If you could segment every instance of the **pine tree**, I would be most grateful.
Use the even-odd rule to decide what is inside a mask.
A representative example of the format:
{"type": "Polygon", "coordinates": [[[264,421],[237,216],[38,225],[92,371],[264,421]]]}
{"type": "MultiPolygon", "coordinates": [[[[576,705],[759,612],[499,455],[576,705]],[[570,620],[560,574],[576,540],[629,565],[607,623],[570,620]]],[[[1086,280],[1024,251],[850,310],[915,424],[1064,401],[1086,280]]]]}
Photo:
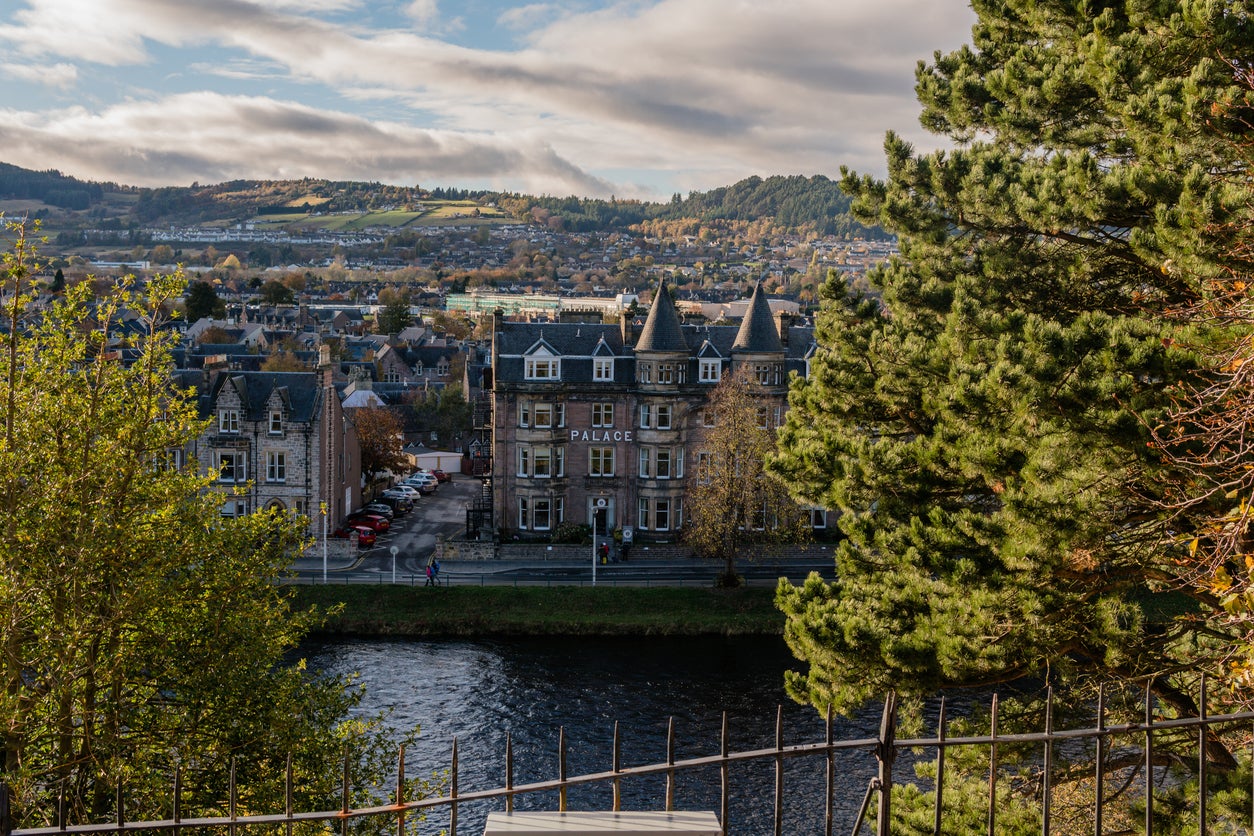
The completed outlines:
{"type": "Polygon", "coordinates": [[[1107,681],[1152,686],[1165,711],[1193,712],[1196,675],[1219,664],[1236,639],[1212,595],[1183,583],[1189,551],[1161,505],[1172,472],[1152,448],[1150,429],[1167,416],[1171,384],[1197,374],[1196,346],[1209,340],[1208,325],[1171,318],[1249,262],[1219,234],[1249,208],[1248,168],[1232,148],[1253,103],[1231,62],[1247,54],[1254,28],[1244,4],[1229,2],[977,2],[973,44],[918,69],[923,124],[955,141],[954,149],[920,155],[893,134],[886,139],[887,181],[847,173],[842,182],[862,223],[878,223],[899,235],[900,256],[872,275],[876,295],[858,295],[833,276],[825,284],[811,377],[795,383],[775,469],[804,499],[841,511],[836,582],[780,588],[790,646],[811,668],[788,682],[795,698],[847,712],[889,690],[924,696],[944,687],[991,686],[1035,674],[1066,687],[1094,674],[1107,681]],[[1171,621],[1162,611],[1172,589],[1191,593],[1190,613],[1207,617],[1171,621]]]}

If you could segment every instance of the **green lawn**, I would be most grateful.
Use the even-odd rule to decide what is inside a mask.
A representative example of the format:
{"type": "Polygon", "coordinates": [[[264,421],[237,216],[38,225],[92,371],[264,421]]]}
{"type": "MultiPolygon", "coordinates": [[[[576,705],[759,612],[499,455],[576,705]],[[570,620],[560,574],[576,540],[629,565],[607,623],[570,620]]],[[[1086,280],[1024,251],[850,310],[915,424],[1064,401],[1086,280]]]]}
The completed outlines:
{"type": "Polygon", "coordinates": [[[758,587],[727,590],[708,588],[477,587],[339,586],[291,586],[296,607],[315,605],[324,610],[343,605],[328,621],[324,633],[424,637],[428,636],[647,635],[782,635],[784,617],[773,605],[774,589],[758,587]]]}

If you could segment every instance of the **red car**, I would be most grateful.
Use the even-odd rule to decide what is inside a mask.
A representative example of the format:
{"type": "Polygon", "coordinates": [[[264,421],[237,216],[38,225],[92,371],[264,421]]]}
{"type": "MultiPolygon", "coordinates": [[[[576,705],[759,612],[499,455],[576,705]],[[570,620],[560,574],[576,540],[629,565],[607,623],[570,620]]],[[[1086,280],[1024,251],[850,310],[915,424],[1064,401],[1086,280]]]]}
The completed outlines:
{"type": "Polygon", "coordinates": [[[346,519],[346,525],[362,525],[367,526],[377,533],[387,533],[390,529],[390,522],[385,518],[380,515],[369,513],[357,512],[349,515],[346,519]]]}
{"type": "Polygon", "coordinates": [[[376,541],[376,534],[372,529],[364,525],[347,524],[333,532],[332,536],[336,538],[346,539],[356,535],[358,539],[358,544],[359,548],[368,548],[373,547],[376,541]]]}
{"type": "Polygon", "coordinates": [[[432,475],[436,478],[439,483],[444,483],[452,480],[452,475],[440,469],[431,471],[432,475]]]}

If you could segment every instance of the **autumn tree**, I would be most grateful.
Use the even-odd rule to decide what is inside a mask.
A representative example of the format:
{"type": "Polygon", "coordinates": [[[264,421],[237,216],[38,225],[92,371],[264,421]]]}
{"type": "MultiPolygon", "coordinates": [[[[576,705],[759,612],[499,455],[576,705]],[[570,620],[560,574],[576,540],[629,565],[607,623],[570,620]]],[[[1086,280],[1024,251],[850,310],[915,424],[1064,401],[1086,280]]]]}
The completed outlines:
{"type": "MultiPolygon", "coordinates": [[[[923,124],[953,141],[953,149],[919,155],[896,135],[886,138],[887,181],[847,173],[842,183],[863,223],[877,223],[899,236],[900,255],[870,276],[877,295],[859,295],[834,276],[825,283],[810,377],[795,384],[774,470],[805,500],[841,511],[836,580],[779,589],[789,644],[810,669],[788,680],[791,694],[816,706],[848,711],[892,689],[919,696],[954,687],[991,687],[1027,676],[1047,677],[1063,694],[1082,700],[1085,682],[1105,681],[1112,695],[1139,695],[1148,684],[1164,712],[1194,713],[1199,673],[1223,676],[1235,636],[1215,596],[1184,582],[1193,571],[1187,544],[1161,503],[1172,473],[1153,448],[1151,431],[1167,414],[1174,382],[1198,378],[1197,347],[1214,338],[1208,322],[1177,323],[1168,312],[1193,304],[1239,260],[1223,232],[1250,207],[1249,169],[1230,141],[1245,128],[1225,114],[1252,106],[1229,58],[1247,55],[1254,25],[1241,3],[1200,2],[1088,4],[977,2],[972,46],[936,58],[917,72],[923,124]],[[1190,594],[1187,616],[1172,617],[1172,593],[1190,594]]],[[[1232,752],[1213,742],[1206,750],[1216,767],[1233,767],[1232,752]]]]}
{"type": "Polygon", "coordinates": [[[399,472],[406,467],[407,461],[402,451],[403,443],[403,426],[400,419],[393,410],[385,406],[373,406],[352,409],[348,413],[357,432],[361,450],[362,471],[370,478],[388,471],[399,472]]]}
{"type": "Polygon", "coordinates": [[[39,264],[26,226],[11,225],[2,268],[4,329],[0,342],[0,500],[5,542],[0,562],[0,779],[12,792],[13,817],[19,827],[53,826],[63,808],[66,826],[115,818],[169,818],[169,789],[179,768],[184,816],[219,814],[233,773],[256,809],[282,809],[286,756],[291,753],[297,804],[315,809],[340,804],[335,764],[350,751],[363,794],[378,790],[384,754],[393,751],[373,721],[345,722],[359,695],[343,683],[312,676],[288,657],[316,620],[312,612],[294,612],[280,579],[304,544],[305,520],[276,511],[224,518],[209,474],[174,467],[171,452],[183,449],[205,431],[193,394],[175,386],[169,374],[176,333],[166,328],[161,313],[185,288],[180,276],[156,276],[139,291],[131,279],[119,281],[103,299],[93,299],[88,283],[76,283],[47,308],[33,308],[39,264]],[[137,315],[145,330],[126,362],[107,349],[111,327],[125,315],[137,315]]]}
{"type": "Polygon", "coordinates": [[[808,538],[808,515],[790,495],[785,483],[765,471],[765,462],[776,450],[776,428],[772,424],[779,401],[762,395],[747,363],[719,382],[710,395],[704,413],[706,426],[697,443],[697,466],[689,476],[684,540],[702,556],[725,562],[719,585],[735,586],[741,583],[735,569],[737,558],[750,546],[799,543],[808,538]]]}

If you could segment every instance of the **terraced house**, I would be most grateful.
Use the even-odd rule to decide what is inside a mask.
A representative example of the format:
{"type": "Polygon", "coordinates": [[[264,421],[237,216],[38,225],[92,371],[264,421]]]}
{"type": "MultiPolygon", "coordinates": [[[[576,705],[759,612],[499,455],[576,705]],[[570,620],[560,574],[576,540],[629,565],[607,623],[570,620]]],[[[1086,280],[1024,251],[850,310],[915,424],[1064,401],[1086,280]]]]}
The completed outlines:
{"type": "Polygon", "coordinates": [[[745,317],[738,325],[682,325],[666,282],[661,282],[642,329],[625,317],[620,324],[560,322],[506,322],[498,311],[493,323],[493,504],[498,532],[505,537],[542,538],[566,521],[596,526],[598,532],[621,528],[643,541],[672,540],[683,526],[688,481],[697,478],[708,421],[704,406],[709,394],[722,378],[747,363],[753,370],[761,420],[777,428],[785,412],[788,374],[804,374],[815,347],[812,328],[791,325],[787,315],[773,316],[760,284],[756,287],[745,317]]]}
{"type": "Polygon", "coordinates": [[[186,451],[204,472],[214,469],[223,498],[222,514],[236,516],[271,507],[309,516],[312,535],[321,532],[321,510],[325,504],[329,524],[333,526],[361,502],[361,456],[356,434],[342,407],[340,395],[333,381],[333,368],[328,350],[323,346],[317,371],[285,372],[235,371],[209,361],[197,377],[182,380],[196,386],[201,417],[211,420],[210,428],[186,451]]]}

